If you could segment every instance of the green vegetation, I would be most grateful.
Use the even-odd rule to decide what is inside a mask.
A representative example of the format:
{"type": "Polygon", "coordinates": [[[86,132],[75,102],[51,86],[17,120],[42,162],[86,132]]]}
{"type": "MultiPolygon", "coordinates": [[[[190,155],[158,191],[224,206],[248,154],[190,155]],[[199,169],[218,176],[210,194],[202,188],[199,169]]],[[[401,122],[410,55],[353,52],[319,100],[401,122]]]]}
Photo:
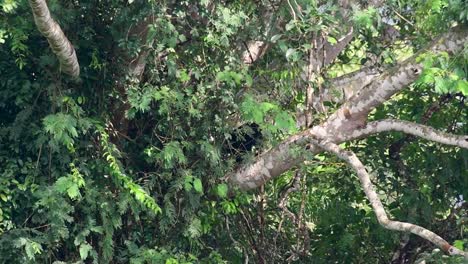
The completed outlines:
{"type": "Polygon", "coordinates": [[[410,263],[463,263],[468,247],[468,140],[468,107],[468,7],[464,0],[392,1],[236,0],[166,1],[24,0],[0,0],[0,263],[410,263]],[[422,226],[448,241],[440,242],[405,232],[388,230],[379,224],[375,209],[365,194],[352,164],[323,149],[327,141],[354,152],[366,168],[389,218],[422,226]],[[409,121],[410,131],[395,128],[354,136],[387,118],[409,121]],[[53,19],[40,22],[48,8],[53,19]],[[445,133],[431,135],[430,127],[445,133]],[[419,131],[413,124],[425,125],[419,131]]]}

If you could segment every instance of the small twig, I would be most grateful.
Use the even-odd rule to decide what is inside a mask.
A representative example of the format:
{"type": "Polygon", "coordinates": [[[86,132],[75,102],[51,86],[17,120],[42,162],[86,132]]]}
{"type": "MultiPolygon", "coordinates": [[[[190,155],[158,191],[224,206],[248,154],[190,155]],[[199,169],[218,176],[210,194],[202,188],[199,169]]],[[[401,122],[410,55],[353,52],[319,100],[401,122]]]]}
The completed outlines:
{"type": "Polygon", "coordinates": [[[289,0],[287,0],[287,2],[291,10],[293,17],[294,21],[297,21],[297,19],[295,11],[289,0]]]}
{"type": "Polygon", "coordinates": [[[41,147],[40,145],[38,156],[36,162],[36,171],[38,169],[40,157],[41,157],[42,150],[42,146],[43,146],[41,143],[41,147]]]}
{"type": "Polygon", "coordinates": [[[52,158],[52,151],[50,146],[49,145],[49,150],[48,165],[48,175],[49,177],[48,178],[50,183],[51,178],[51,174],[52,158]]]}
{"type": "MultiPolygon", "coordinates": [[[[229,238],[230,238],[234,245],[236,245],[240,247],[246,256],[249,256],[247,255],[247,250],[243,247],[241,243],[234,239],[230,230],[229,224],[229,220],[227,216],[225,216],[226,229],[228,233],[229,238]]],[[[247,261],[248,259],[248,257],[247,257],[247,261]]]]}
{"type": "Polygon", "coordinates": [[[286,205],[287,202],[289,197],[289,194],[298,190],[300,186],[300,184],[301,174],[297,171],[294,177],[290,186],[281,196],[280,202],[279,202],[278,206],[291,220],[294,224],[297,224],[297,218],[295,214],[290,211],[289,210],[286,205]]]}
{"type": "Polygon", "coordinates": [[[300,17],[302,18],[300,19],[303,19],[302,8],[297,2],[298,1],[294,0],[296,6],[300,17]]]}
{"type": "Polygon", "coordinates": [[[395,14],[406,22],[413,27],[414,27],[414,24],[407,19],[394,9],[391,10],[395,13],[395,14]]]}
{"type": "Polygon", "coordinates": [[[274,243],[275,251],[276,249],[276,242],[278,237],[281,232],[282,226],[284,219],[284,214],[285,216],[284,210],[281,215],[281,219],[278,225],[278,226],[275,237],[274,238],[273,245],[274,243]]]}

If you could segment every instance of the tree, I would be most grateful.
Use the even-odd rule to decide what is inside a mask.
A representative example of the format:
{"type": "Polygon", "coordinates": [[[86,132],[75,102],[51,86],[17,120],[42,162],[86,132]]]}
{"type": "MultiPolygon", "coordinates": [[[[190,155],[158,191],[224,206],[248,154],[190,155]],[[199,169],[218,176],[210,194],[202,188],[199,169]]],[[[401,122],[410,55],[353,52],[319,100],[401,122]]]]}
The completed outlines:
{"type": "Polygon", "coordinates": [[[420,2],[416,1],[201,1],[135,2],[69,1],[61,2],[38,0],[4,1],[0,23],[1,142],[0,162],[3,166],[0,211],[0,261],[75,261],[153,263],[245,261],[254,256],[256,262],[330,262],[343,260],[383,262],[443,258],[425,242],[430,242],[452,257],[441,260],[460,261],[468,241],[457,230],[466,230],[466,162],[468,144],[465,97],[468,93],[467,11],[462,0],[420,2]],[[257,145],[235,151],[241,139],[251,141],[262,134],[257,145]],[[387,229],[404,232],[402,239],[377,227],[376,223],[387,229]],[[353,172],[361,186],[354,186],[353,172]],[[430,224],[435,217],[441,224],[430,224]],[[367,229],[360,239],[357,234],[367,229]]]}

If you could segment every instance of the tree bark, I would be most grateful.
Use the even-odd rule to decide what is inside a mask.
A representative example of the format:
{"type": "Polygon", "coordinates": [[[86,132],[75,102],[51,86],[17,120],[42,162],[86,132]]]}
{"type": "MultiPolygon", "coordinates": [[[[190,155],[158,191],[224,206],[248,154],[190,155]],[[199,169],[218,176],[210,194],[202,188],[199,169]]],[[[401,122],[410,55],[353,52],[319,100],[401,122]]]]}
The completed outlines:
{"type": "MultiPolygon", "coordinates": [[[[232,184],[238,186],[242,189],[252,189],[258,187],[304,161],[304,158],[293,151],[295,147],[304,148],[310,138],[316,138],[327,139],[331,142],[336,143],[360,138],[362,135],[358,133],[353,135],[354,131],[366,128],[367,114],[416,80],[421,72],[423,66],[416,62],[416,57],[426,50],[434,52],[443,51],[453,54],[463,49],[464,43],[468,42],[467,29],[457,27],[439,37],[425,49],[384,73],[354,95],[323,123],[291,136],[275,147],[258,156],[253,162],[244,165],[226,176],[232,184]]],[[[311,146],[309,152],[314,153],[320,152],[318,148],[311,146]]],[[[412,132],[406,128],[403,132],[412,132]]]]}
{"type": "Polygon", "coordinates": [[[80,70],[78,61],[74,47],[68,39],[56,21],[52,18],[46,2],[45,0],[28,0],[32,10],[36,26],[43,36],[47,39],[52,50],[59,60],[61,71],[75,78],[79,77],[80,70]]]}

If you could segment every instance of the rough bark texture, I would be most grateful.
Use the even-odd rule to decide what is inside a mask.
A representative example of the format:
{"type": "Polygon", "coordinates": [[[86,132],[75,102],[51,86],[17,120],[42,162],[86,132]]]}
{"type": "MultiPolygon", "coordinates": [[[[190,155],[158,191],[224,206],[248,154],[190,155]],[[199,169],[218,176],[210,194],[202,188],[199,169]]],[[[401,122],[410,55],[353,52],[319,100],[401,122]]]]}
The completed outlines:
{"type": "MultiPolygon", "coordinates": [[[[345,161],[356,171],[364,191],[371,204],[380,224],[387,229],[412,233],[417,235],[433,243],[450,255],[462,255],[468,258],[468,254],[452,246],[441,237],[429,230],[414,224],[391,220],[387,215],[364,166],[354,153],[339,148],[337,144],[349,140],[358,139],[376,133],[388,131],[398,131],[436,142],[468,149],[468,136],[460,136],[448,134],[423,125],[397,120],[382,120],[366,124],[368,115],[375,108],[388,100],[395,94],[409,85],[417,79],[422,70],[422,65],[416,62],[416,58],[424,51],[424,49],[399,65],[382,74],[363,75],[365,81],[355,85],[358,89],[352,89],[352,94],[341,107],[322,124],[301,132],[288,138],[276,147],[258,156],[254,162],[243,166],[228,176],[232,183],[243,189],[251,189],[259,187],[269,180],[280,175],[305,160],[294,148],[298,147],[303,149],[308,144],[308,151],[314,154],[324,150],[332,153],[345,161]]],[[[427,49],[433,52],[444,51],[452,54],[460,51],[468,40],[467,29],[456,28],[431,43],[427,49]]]]}
{"type": "MultiPolygon", "coordinates": [[[[330,142],[339,143],[345,140],[350,140],[357,139],[350,135],[355,131],[366,127],[367,116],[369,112],[386,101],[393,95],[403,89],[416,80],[421,72],[422,66],[414,60],[423,50],[414,56],[384,73],[354,95],[346,102],[332,115],[322,124],[305,131],[299,133],[290,137],[280,144],[258,156],[256,160],[249,164],[242,166],[237,170],[227,176],[233,184],[238,186],[243,189],[248,189],[257,188],[269,180],[280,175],[284,172],[295,166],[305,159],[294,154],[293,148],[297,146],[305,146],[310,138],[316,137],[317,138],[328,139],[330,142]]],[[[464,43],[468,42],[467,29],[455,28],[431,43],[426,50],[434,52],[441,51],[445,51],[449,53],[455,53],[463,49],[464,43]]],[[[315,147],[310,148],[311,153],[315,153],[319,150],[315,147]]]]}
{"type": "Polygon", "coordinates": [[[396,221],[391,220],[386,213],[382,203],[379,198],[377,193],[376,193],[374,184],[370,181],[370,176],[366,169],[362,163],[353,152],[343,150],[337,145],[332,142],[312,140],[313,144],[335,155],[346,162],[356,171],[362,187],[366,195],[372,206],[378,220],[381,225],[387,229],[392,230],[412,233],[421,237],[433,243],[450,255],[457,255],[468,256],[466,253],[450,245],[449,243],[439,236],[431,231],[417,225],[409,223],[396,221]]]}
{"type": "Polygon", "coordinates": [[[339,103],[343,103],[350,98],[364,87],[368,85],[379,76],[380,76],[380,72],[378,68],[370,67],[365,67],[361,69],[341,76],[330,80],[327,85],[327,87],[324,91],[322,97],[324,101],[339,103]]]}
{"type": "Polygon", "coordinates": [[[245,50],[243,53],[242,57],[242,61],[243,63],[248,65],[252,64],[256,61],[263,56],[269,47],[269,44],[265,41],[249,41],[249,42],[245,44],[245,50]]]}
{"type": "Polygon", "coordinates": [[[68,39],[56,21],[52,18],[45,0],[30,0],[29,2],[33,13],[36,26],[41,33],[48,41],[50,46],[60,62],[61,71],[75,78],[79,76],[80,72],[79,64],[77,58],[74,47],[68,39]]]}

